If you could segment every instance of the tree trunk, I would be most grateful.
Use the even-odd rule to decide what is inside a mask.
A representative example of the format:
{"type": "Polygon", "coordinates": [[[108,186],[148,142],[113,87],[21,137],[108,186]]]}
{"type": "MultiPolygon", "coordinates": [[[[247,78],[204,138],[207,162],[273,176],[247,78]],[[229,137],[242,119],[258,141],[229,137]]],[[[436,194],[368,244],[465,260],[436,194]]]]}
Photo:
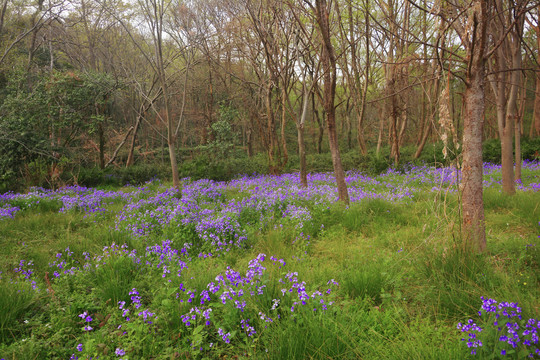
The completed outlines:
{"type": "Polygon", "coordinates": [[[324,134],[324,122],[321,118],[315,102],[315,95],[316,94],[312,93],[312,102],[313,116],[318,126],[317,148],[317,153],[320,154],[322,153],[322,146],[324,134]]]}
{"type": "MultiPolygon", "coordinates": [[[[432,125],[436,112],[436,101],[430,101],[429,111],[427,104],[423,106],[422,112],[426,111],[424,115],[425,119],[423,127],[423,131],[420,142],[414,156],[414,159],[418,159],[420,156],[431,133],[432,129],[432,125]]],[[[439,70],[438,74],[433,81],[431,85],[430,94],[430,99],[433,99],[439,96],[441,72],[439,70]]],[[[424,90],[424,98],[428,98],[427,97],[424,90]]]]}
{"type": "Polygon", "coordinates": [[[268,145],[268,152],[269,170],[270,174],[277,175],[279,172],[276,157],[276,153],[277,144],[275,130],[275,125],[274,112],[272,106],[272,91],[273,87],[270,81],[266,88],[266,94],[265,99],[267,122],[267,127],[268,145]]]}
{"type": "Polygon", "coordinates": [[[282,108],[281,121],[281,146],[283,150],[283,158],[281,164],[282,168],[287,164],[288,160],[288,153],[286,137],[286,102],[288,99],[288,95],[286,89],[286,85],[287,84],[283,83],[282,88],[282,99],[281,104],[282,108]]]}
{"type": "Polygon", "coordinates": [[[31,28],[33,28],[32,34],[30,40],[28,54],[28,58],[27,71],[29,72],[31,68],[36,49],[37,36],[41,26],[37,26],[36,22],[39,14],[43,9],[43,4],[44,0],[38,0],[37,3],[38,7],[36,11],[31,18],[31,28]]]}
{"type": "Polygon", "coordinates": [[[168,86],[163,57],[163,52],[162,48],[163,44],[162,38],[163,32],[163,27],[164,5],[162,1],[158,4],[154,4],[153,10],[156,23],[154,43],[156,55],[156,63],[158,76],[160,80],[166,117],[165,121],[167,128],[167,143],[169,152],[173,185],[179,192],[181,190],[176,153],[176,140],[174,122],[171,114],[169,100],[168,86]]]}
{"type": "Polygon", "coordinates": [[[105,167],[105,160],[104,155],[105,141],[103,125],[101,122],[98,125],[98,129],[99,149],[99,163],[100,169],[104,169],[105,167]]]}
{"type": "Polygon", "coordinates": [[[253,156],[253,146],[252,135],[252,131],[249,127],[246,132],[247,153],[247,154],[249,158],[252,158],[253,156]]]}
{"type": "Polygon", "coordinates": [[[134,149],[138,131],[142,117],[142,114],[139,113],[136,120],[131,140],[128,154],[128,158],[126,162],[126,167],[129,167],[133,165],[134,161],[134,149]]]}
{"type": "MultiPolygon", "coordinates": [[[[486,241],[483,196],[483,172],[482,147],[485,101],[485,66],[486,28],[488,20],[486,1],[480,0],[474,0],[472,7],[475,30],[470,43],[466,45],[469,62],[466,78],[464,123],[463,140],[463,162],[461,191],[462,189],[462,208],[463,234],[466,246],[478,252],[486,251],[486,241]]],[[[468,34],[463,34],[464,38],[468,38],[468,34]]]]}
{"type": "MultiPolygon", "coordinates": [[[[534,113],[530,133],[530,137],[536,136],[540,136],[540,71],[536,71],[536,84],[534,104],[534,113]]],[[[539,50],[540,48],[540,37],[539,39],[539,50]]],[[[540,54],[537,60],[540,61],[540,54]]]]}
{"type": "Polygon", "coordinates": [[[132,127],[129,128],[124,138],[121,142],[117,147],[114,152],[111,158],[105,165],[105,167],[107,167],[113,163],[115,161],[118,154],[120,150],[123,146],[127,140],[130,134],[134,129],[133,125],[132,127]]]}
{"type": "Polygon", "coordinates": [[[4,0],[1,4],[0,17],[0,40],[1,40],[3,36],[2,32],[3,30],[4,20],[7,9],[8,0],[4,0]]]}
{"type": "MultiPolygon", "coordinates": [[[[502,186],[506,194],[511,195],[515,193],[514,163],[513,144],[515,122],[518,114],[517,103],[518,94],[521,83],[521,69],[522,65],[521,50],[521,39],[524,21],[524,17],[519,13],[519,8],[512,8],[508,15],[498,14],[492,22],[492,32],[494,37],[500,44],[496,51],[492,62],[495,75],[490,76],[492,87],[496,100],[498,129],[500,134],[501,142],[502,186]]],[[[499,10],[503,8],[502,2],[497,2],[499,10]]]]}
{"type": "Polygon", "coordinates": [[[367,0],[364,2],[365,8],[365,26],[366,64],[364,70],[365,75],[362,93],[362,103],[358,117],[358,121],[357,136],[361,153],[365,156],[368,154],[364,133],[363,124],[365,116],[365,112],[367,100],[367,95],[369,83],[370,69],[371,64],[370,61],[370,35],[371,37],[370,26],[369,1],[367,0]]]}
{"type": "Polygon", "coordinates": [[[517,117],[515,124],[515,133],[514,131],[515,137],[515,181],[521,182],[522,163],[521,156],[521,119],[517,117]]]}
{"type": "Polygon", "coordinates": [[[484,251],[486,247],[483,201],[482,135],[483,131],[484,103],[484,78],[482,66],[473,66],[471,73],[467,78],[468,83],[465,93],[465,108],[463,142],[462,199],[463,223],[465,239],[467,244],[479,251],[484,251]]]}
{"type": "MultiPolygon", "coordinates": [[[[534,113],[531,125],[530,132],[530,137],[536,136],[540,136],[540,71],[535,71],[536,77],[536,84],[534,104],[534,113]]],[[[537,24],[534,28],[536,34],[537,42],[537,52],[538,50],[537,60],[540,64],[540,24],[537,19],[537,24]]],[[[537,8],[537,13],[540,13],[540,4],[537,8]]]]}
{"type": "Polygon", "coordinates": [[[418,159],[420,156],[424,148],[428,138],[431,132],[431,124],[428,119],[426,116],[426,119],[425,124],[423,128],[423,133],[420,142],[414,155],[414,159],[418,159]]]}
{"type": "Polygon", "coordinates": [[[521,98],[518,117],[516,117],[515,126],[515,180],[521,182],[522,167],[521,144],[521,138],[523,130],[522,125],[525,108],[526,102],[526,79],[522,79],[521,92],[521,98]]]}
{"type": "Polygon", "coordinates": [[[305,120],[307,115],[307,111],[310,95],[306,90],[307,88],[304,84],[304,96],[302,110],[297,126],[298,141],[300,164],[300,176],[301,184],[304,188],[308,186],[307,179],[307,171],[306,156],[304,134],[304,130],[305,120]]]}
{"type": "Polygon", "coordinates": [[[376,156],[378,159],[380,155],[380,151],[382,144],[383,139],[384,123],[384,111],[382,107],[379,111],[379,128],[377,145],[376,150],[376,156]]]}
{"type": "Polygon", "coordinates": [[[316,0],[316,10],[317,20],[321,34],[322,42],[321,60],[323,71],[323,86],[324,90],[323,99],[323,104],[326,114],[326,118],[329,143],[337,186],[339,200],[345,204],[349,204],[349,197],[345,181],[345,176],[341,161],[337,134],[335,113],[336,115],[335,99],[335,95],[337,76],[336,59],[333,45],[331,41],[329,17],[329,10],[326,0],[316,0]]]}

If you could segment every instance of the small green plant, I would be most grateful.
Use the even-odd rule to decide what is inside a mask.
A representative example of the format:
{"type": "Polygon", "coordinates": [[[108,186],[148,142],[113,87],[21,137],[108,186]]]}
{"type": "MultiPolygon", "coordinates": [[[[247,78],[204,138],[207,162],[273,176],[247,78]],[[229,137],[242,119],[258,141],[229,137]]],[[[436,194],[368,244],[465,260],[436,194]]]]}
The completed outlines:
{"type": "Polygon", "coordinates": [[[94,293],[100,301],[105,302],[109,300],[114,304],[121,300],[125,301],[131,288],[133,283],[141,272],[141,267],[133,261],[130,257],[124,256],[114,256],[105,258],[100,266],[96,269],[94,283],[95,289],[94,293]]]}
{"type": "Polygon", "coordinates": [[[24,329],[25,325],[29,320],[22,318],[31,308],[37,304],[38,297],[36,292],[28,282],[18,281],[13,282],[0,278],[0,339],[2,343],[8,343],[15,340],[24,329]]]}

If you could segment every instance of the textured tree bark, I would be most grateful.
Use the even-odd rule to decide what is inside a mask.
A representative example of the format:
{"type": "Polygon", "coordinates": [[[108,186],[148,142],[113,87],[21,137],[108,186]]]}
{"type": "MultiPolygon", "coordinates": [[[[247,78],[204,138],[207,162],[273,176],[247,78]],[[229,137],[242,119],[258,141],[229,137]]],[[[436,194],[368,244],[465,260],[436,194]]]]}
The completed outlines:
{"type": "Polygon", "coordinates": [[[471,73],[467,78],[468,82],[465,93],[465,111],[464,118],[463,151],[462,190],[462,197],[463,225],[465,238],[466,242],[478,251],[484,251],[486,247],[483,201],[482,135],[483,131],[484,101],[484,81],[483,68],[481,71],[479,66],[474,66],[471,73]]]}
{"type": "Polygon", "coordinates": [[[515,181],[517,181],[521,182],[522,165],[521,152],[521,119],[518,117],[515,122],[515,133],[514,131],[515,137],[515,181]]]}
{"type": "MultiPolygon", "coordinates": [[[[534,106],[534,113],[532,122],[530,130],[530,137],[536,136],[540,136],[540,71],[536,71],[536,84],[534,106]]],[[[537,39],[537,48],[538,52],[537,61],[540,61],[540,24],[534,27],[537,39]]],[[[540,5],[538,5],[538,11],[540,14],[540,5]]]]}
{"type": "MultiPolygon", "coordinates": [[[[534,104],[534,110],[533,123],[531,124],[530,137],[536,136],[540,136],[540,72],[536,71],[536,84],[534,104]]],[[[540,49],[540,37],[539,42],[538,48],[540,49]]],[[[540,54],[539,56],[539,62],[540,60],[540,54]]]]}
{"type": "MultiPolygon", "coordinates": [[[[167,128],[167,141],[169,152],[172,173],[173,185],[180,192],[181,188],[178,170],[178,165],[176,155],[176,137],[174,133],[174,125],[170,110],[168,98],[168,87],[166,81],[164,72],[162,72],[162,79],[163,99],[164,103],[167,128]]],[[[164,70],[163,65],[161,61],[162,71],[164,70]]]]}
{"type": "MultiPolygon", "coordinates": [[[[478,252],[486,251],[486,241],[483,199],[483,176],[482,145],[485,103],[485,64],[486,30],[488,19],[486,2],[482,0],[475,0],[472,4],[472,13],[470,18],[474,23],[472,36],[469,43],[465,44],[469,62],[465,82],[466,87],[464,96],[465,102],[463,140],[463,160],[461,189],[462,193],[462,206],[463,234],[466,246],[478,252]]],[[[462,38],[469,38],[466,33],[462,38]]]]}
{"type": "MultiPolygon", "coordinates": [[[[514,136],[519,137],[519,127],[516,120],[518,116],[517,101],[519,89],[521,82],[521,70],[514,70],[511,75],[510,94],[507,102],[506,117],[504,132],[504,144],[502,158],[503,191],[510,195],[515,193],[514,159],[513,148],[514,127],[518,126],[518,129],[514,136]]],[[[519,45],[519,37],[516,33],[513,40],[514,47],[512,50],[512,62],[511,64],[514,69],[520,69],[522,65],[521,54],[521,48],[519,45]]],[[[521,150],[517,148],[518,142],[516,142],[516,152],[515,156],[519,158],[521,150]]]]}

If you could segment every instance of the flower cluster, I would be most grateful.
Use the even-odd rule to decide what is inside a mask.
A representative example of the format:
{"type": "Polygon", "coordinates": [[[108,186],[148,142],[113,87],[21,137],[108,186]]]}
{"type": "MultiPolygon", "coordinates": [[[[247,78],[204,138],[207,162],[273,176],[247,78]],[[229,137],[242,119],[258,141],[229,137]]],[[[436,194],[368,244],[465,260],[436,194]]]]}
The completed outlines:
{"type": "MultiPolygon", "coordinates": [[[[484,342],[480,338],[480,333],[495,333],[496,340],[493,347],[500,348],[500,355],[506,355],[510,350],[514,351],[520,351],[525,355],[529,357],[540,356],[540,350],[538,347],[539,338],[538,333],[540,329],[540,321],[531,318],[525,321],[521,314],[521,309],[516,302],[498,302],[493,299],[481,297],[483,302],[480,310],[478,314],[484,321],[485,325],[483,328],[479,326],[470,318],[466,324],[459,323],[457,327],[462,333],[467,333],[467,337],[460,339],[466,342],[468,347],[472,348],[471,354],[476,354],[478,348],[482,347],[491,340],[488,335],[483,336],[484,342]]],[[[494,351],[490,348],[485,351],[494,351]]]]}
{"type": "Polygon", "coordinates": [[[34,290],[39,291],[39,289],[36,282],[32,277],[32,276],[34,272],[33,265],[34,267],[33,261],[20,260],[18,267],[14,268],[14,272],[19,273],[21,274],[24,280],[25,281],[29,282],[34,290]]]}
{"type": "Polygon", "coordinates": [[[467,346],[472,349],[470,354],[476,354],[476,348],[483,346],[482,340],[479,340],[477,336],[483,329],[479,327],[475,322],[470,318],[466,324],[458,323],[457,328],[463,332],[468,333],[468,338],[462,338],[461,340],[467,342],[467,346]]]}
{"type": "Polygon", "coordinates": [[[0,207],[0,220],[2,220],[8,218],[14,218],[15,214],[21,210],[20,208],[16,206],[12,206],[8,204],[7,205],[1,206],[0,207]]]}
{"type": "MultiPolygon", "coordinates": [[[[295,321],[300,316],[306,316],[297,310],[303,307],[311,311],[324,311],[334,303],[325,298],[332,293],[332,288],[339,285],[333,278],[328,283],[329,287],[323,292],[317,290],[308,292],[305,281],[299,281],[297,272],[286,272],[283,278],[277,279],[276,284],[282,284],[282,288],[277,297],[272,299],[272,304],[266,313],[258,306],[254,309],[251,304],[262,304],[269,295],[267,291],[267,264],[279,269],[287,264],[284,260],[271,256],[268,262],[266,254],[260,254],[249,262],[247,271],[243,274],[228,267],[224,274],[220,274],[199,293],[200,304],[191,308],[189,312],[181,315],[181,320],[186,327],[216,327],[220,339],[226,343],[230,343],[239,329],[248,338],[252,338],[258,334],[258,329],[264,328],[277,321],[295,321]],[[235,312],[239,315],[240,321],[231,328],[231,324],[226,324],[230,333],[220,326],[220,318],[222,311],[235,312]],[[253,318],[249,318],[250,314],[259,314],[253,318]]],[[[187,291],[189,303],[196,297],[194,291],[187,291]]]]}
{"type": "Polygon", "coordinates": [[[86,312],[86,311],[81,314],[78,315],[79,317],[83,319],[86,324],[85,325],[83,329],[85,331],[90,331],[94,329],[90,326],[90,324],[93,320],[91,316],[86,312]]]}

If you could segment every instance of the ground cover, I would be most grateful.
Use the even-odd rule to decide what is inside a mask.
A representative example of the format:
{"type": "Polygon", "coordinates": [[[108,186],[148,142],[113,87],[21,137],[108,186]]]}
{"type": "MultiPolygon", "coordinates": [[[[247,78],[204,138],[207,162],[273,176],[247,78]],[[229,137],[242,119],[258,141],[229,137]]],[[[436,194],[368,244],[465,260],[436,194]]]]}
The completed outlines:
{"type": "Polygon", "coordinates": [[[488,252],[479,256],[463,250],[459,238],[458,169],[410,166],[371,177],[355,171],[346,175],[352,204],[346,207],[338,203],[333,176],[328,173],[309,174],[307,188],[301,188],[297,173],[278,176],[244,176],[228,182],[184,179],[181,193],[156,179],[145,184],[113,189],[98,189],[75,186],[54,190],[35,188],[25,194],[7,193],[0,196],[0,358],[7,359],[120,359],[249,358],[260,359],[337,359],[378,358],[460,359],[477,356],[484,358],[538,356],[540,253],[538,249],[540,210],[540,163],[526,161],[517,194],[511,198],[501,193],[500,166],[485,164],[485,197],[488,252]]]}

